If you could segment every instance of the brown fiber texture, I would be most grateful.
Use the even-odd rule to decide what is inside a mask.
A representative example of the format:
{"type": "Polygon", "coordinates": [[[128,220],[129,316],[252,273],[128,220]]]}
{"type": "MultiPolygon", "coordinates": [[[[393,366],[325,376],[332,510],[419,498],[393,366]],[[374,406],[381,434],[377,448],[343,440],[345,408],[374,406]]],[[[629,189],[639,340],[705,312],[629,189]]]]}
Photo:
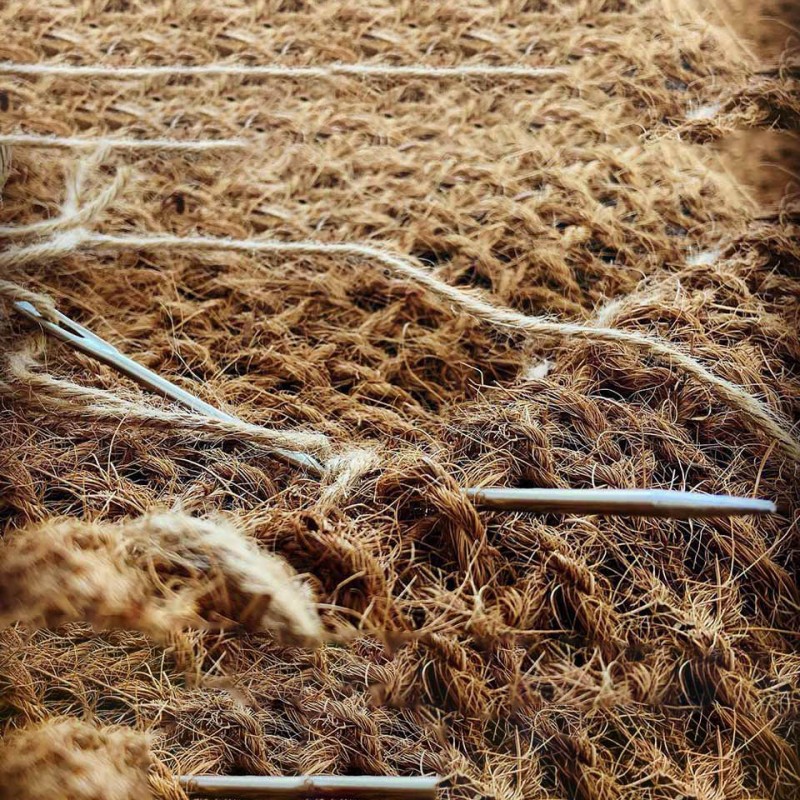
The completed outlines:
{"type": "MultiPolygon", "coordinates": [[[[0,60],[97,65],[246,64],[532,65],[566,68],[552,76],[149,76],[0,75],[0,132],[106,139],[245,140],[241,151],[201,151],[14,147],[3,195],[0,291],[0,516],[3,532],[0,724],[11,742],[53,719],[84,720],[98,740],[146,734],[152,756],[146,783],[155,798],[178,798],[178,774],[443,774],[445,798],[627,800],[792,798],[799,774],[800,643],[796,463],[748,417],[676,364],[620,342],[548,335],[489,324],[362,251],[253,251],[206,247],[85,246],[13,260],[14,248],[93,235],[204,237],[368,246],[393,254],[473,297],[529,315],[640,334],[670,343],[768,408],[790,438],[800,414],[800,216],[790,195],[765,206],[734,173],[723,146],[734,129],[797,126],[796,78],[788,56],[760,61],[713,15],[703,18],[682,2],[606,0],[290,1],[11,0],[0,7],[0,60]],[[700,522],[492,513],[475,509],[460,486],[691,488],[764,496],[780,504],[773,517],[700,522]],[[49,295],[60,309],[147,366],[251,425],[213,423],[176,408],[105,367],[35,331],[9,307],[21,289],[49,295]],[[326,463],[323,485],[268,453],[301,443],[326,463]],[[223,529],[239,544],[215,552],[223,529]]],[[[84,747],[73,735],[60,737],[70,756],[46,758],[44,775],[70,774],[84,747]]],[[[99,776],[123,768],[105,744],[91,748],[99,776]]],[[[121,775],[136,798],[139,766],[121,775]]]]}

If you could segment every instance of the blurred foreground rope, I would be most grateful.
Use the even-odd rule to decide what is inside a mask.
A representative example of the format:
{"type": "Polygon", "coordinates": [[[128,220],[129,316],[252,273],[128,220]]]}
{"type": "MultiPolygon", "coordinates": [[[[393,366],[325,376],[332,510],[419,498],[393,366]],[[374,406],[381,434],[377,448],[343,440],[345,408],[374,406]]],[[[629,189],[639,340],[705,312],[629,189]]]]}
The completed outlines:
{"type": "Polygon", "coordinates": [[[162,511],[116,524],[97,524],[68,519],[47,521],[34,529],[21,529],[0,541],[0,629],[16,622],[51,628],[69,622],[89,621],[96,629],[117,628],[139,630],[160,641],[186,628],[221,630],[238,627],[251,631],[269,631],[280,642],[310,647],[319,645],[323,634],[309,590],[282,557],[264,550],[226,519],[200,519],[175,511],[162,511]]]}

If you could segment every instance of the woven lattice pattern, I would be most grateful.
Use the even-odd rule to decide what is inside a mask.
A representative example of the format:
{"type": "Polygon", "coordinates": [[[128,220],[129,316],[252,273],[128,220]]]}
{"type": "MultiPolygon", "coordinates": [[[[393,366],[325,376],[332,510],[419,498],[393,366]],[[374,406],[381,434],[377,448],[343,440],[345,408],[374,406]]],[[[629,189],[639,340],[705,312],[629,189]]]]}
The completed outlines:
{"type": "MultiPolygon", "coordinates": [[[[58,307],[152,369],[251,423],[327,434],[341,453],[358,446],[378,453],[372,468],[334,499],[323,500],[317,483],[233,435],[221,441],[123,420],[94,419],[76,399],[53,411],[4,359],[0,405],[0,516],[20,587],[47,563],[47,579],[64,591],[50,608],[39,584],[23,614],[18,592],[0,592],[0,619],[27,619],[0,632],[0,715],[5,731],[23,729],[42,747],[90,749],[91,763],[111,763],[117,748],[130,746],[118,797],[180,797],[172,777],[191,772],[279,774],[306,772],[445,775],[452,798],[790,798],[798,779],[797,710],[800,706],[795,463],[702,384],[623,345],[501,334],[365,257],[227,252],[88,251],[16,268],[1,277],[54,297],[58,307]],[[290,623],[253,626],[249,594],[224,572],[164,563],[127,543],[126,530],[148,537],[147,513],[167,509],[224,522],[286,561],[316,597],[327,644],[316,650],[285,646],[279,635],[290,623]],[[559,487],[670,487],[767,496],[780,502],[774,518],[692,522],[478,513],[458,487],[480,485],[559,487]],[[158,631],[140,623],[140,610],[185,594],[196,582],[189,611],[160,617],[158,631]],[[81,563],[82,540],[133,595],[105,594],[92,562],[81,563]],[[67,548],[74,580],[60,581],[47,543],[67,548]],[[64,715],[93,724],[90,733],[60,719],[52,736],[35,725],[64,715]],[[28,534],[42,543],[27,563],[19,541],[28,534]],[[113,630],[100,618],[96,598],[108,599],[113,630]]],[[[566,68],[563,74],[534,77],[95,77],[0,74],[1,130],[93,138],[245,139],[243,150],[198,153],[110,151],[87,180],[86,198],[127,165],[131,180],[91,227],[100,231],[371,244],[427,266],[440,279],[524,312],[662,336],[794,422],[800,411],[800,255],[791,205],[766,210],[726,171],[716,143],[735,127],[795,123],[799,113],[790,70],[767,72],[724,28],[664,2],[473,0],[469,2],[190,2],[14,0],[0,10],[0,60],[110,65],[383,63],[438,66],[525,64],[566,68]]],[[[59,215],[69,177],[86,151],[15,147],[3,195],[2,224],[24,225],[59,215]]],[[[35,352],[38,371],[163,409],[166,405],[114,372],[53,342],[31,342],[33,329],[3,305],[0,333],[10,352],[35,352]]],[[[309,600],[289,567],[274,561],[303,604],[309,600]]],[[[20,740],[8,737],[19,788],[20,740]]]]}

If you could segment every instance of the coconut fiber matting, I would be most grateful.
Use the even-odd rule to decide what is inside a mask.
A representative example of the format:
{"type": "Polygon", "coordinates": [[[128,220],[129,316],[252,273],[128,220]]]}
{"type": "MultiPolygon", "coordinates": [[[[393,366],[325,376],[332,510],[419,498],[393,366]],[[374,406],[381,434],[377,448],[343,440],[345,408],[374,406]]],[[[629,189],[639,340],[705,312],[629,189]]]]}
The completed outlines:
{"type": "Polygon", "coordinates": [[[800,448],[790,429],[800,406],[800,250],[791,202],[765,207],[733,175],[721,144],[734,131],[797,125],[796,65],[758,60],[717,17],[704,19],[679,3],[590,0],[405,1],[6,0],[0,7],[0,60],[44,69],[0,68],[0,142],[6,144],[0,255],[0,514],[4,539],[0,553],[0,796],[11,798],[182,798],[179,774],[443,774],[443,796],[457,798],[789,798],[797,787],[800,692],[796,472],[800,448]],[[774,498],[777,516],[697,521],[478,511],[458,487],[682,488],[774,498]],[[27,298],[48,314],[54,305],[126,354],[243,421],[216,422],[173,405],[40,331],[14,311],[11,301],[27,298]],[[270,455],[275,446],[312,453],[326,466],[322,481],[270,455]]]}

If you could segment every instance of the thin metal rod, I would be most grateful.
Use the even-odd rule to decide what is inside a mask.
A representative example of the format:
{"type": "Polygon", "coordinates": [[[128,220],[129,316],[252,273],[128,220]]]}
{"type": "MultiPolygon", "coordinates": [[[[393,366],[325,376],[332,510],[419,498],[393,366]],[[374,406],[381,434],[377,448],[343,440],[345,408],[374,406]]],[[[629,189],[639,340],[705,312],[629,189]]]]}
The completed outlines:
{"type": "Polygon", "coordinates": [[[775,504],[767,500],[745,497],[696,493],[683,491],[636,489],[571,489],[509,488],[471,488],[464,491],[477,506],[504,511],[513,511],[598,514],[630,516],[665,517],[679,519],[711,517],[718,518],[742,515],[762,515],[776,512],[775,504]]]}
{"type": "MultiPolygon", "coordinates": [[[[545,513],[575,513],[676,518],[681,519],[711,517],[715,518],[773,513],[776,509],[772,502],[754,498],[703,494],[680,491],[660,490],[499,488],[468,488],[463,491],[478,506],[494,510],[545,513]]],[[[58,324],[47,319],[29,302],[17,302],[13,305],[24,316],[40,325],[44,330],[92,357],[112,367],[150,389],[210,417],[235,422],[241,420],[220,410],[135,362],[107,342],[57,311],[58,324]]],[[[272,453],[288,462],[305,469],[317,477],[323,474],[323,466],[309,454],[275,448],[272,453]]]]}
{"type": "Polygon", "coordinates": [[[387,776],[328,776],[324,775],[284,777],[198,775],[181,777],[180,782],[187,794],[214,797],[259,798],[263,800],[274,800],[314,798],[345,798],[353,800],[435,800],[441,778],[437,776],[403,777],[387,776]]]}
{"type": "MultiPolygon", "coordinates": [[[[23,301],[13,303],[16,310],[39,325],[48,333],[69,344],[87,355],[110,366],[151,390],[210,417],[231,422],[240,422],[238,418],[222,411],[167,380],[123,354],[112,345],[56,310],[58,324],[46,318],[31,304],[23,301]]],[[[323,475],[323,467],[316,459],[305,453],[275,448],[272,453],[286,462],[305,469],[317,476],[323,475]]]]}

